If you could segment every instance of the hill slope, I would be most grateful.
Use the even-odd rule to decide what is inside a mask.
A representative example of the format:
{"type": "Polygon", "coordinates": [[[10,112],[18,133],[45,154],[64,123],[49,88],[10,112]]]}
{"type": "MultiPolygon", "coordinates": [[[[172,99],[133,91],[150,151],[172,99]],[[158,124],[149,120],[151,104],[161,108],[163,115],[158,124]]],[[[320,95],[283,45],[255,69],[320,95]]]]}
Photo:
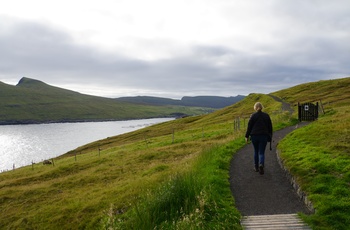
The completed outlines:
{"type": "MultiPolygon", "coordinates": [[[[256,100],[262,102],[266,112],[270,113],[275,128],[296,122],[297,113],[290,117],[290,112],[282,110],[282,103],[268,95],[258,94],[251,94],[238,103],[207,115],[189,117],[151,126],[137,131],[94,142],[72,151],[54,160],[55,166],[39,164],[0,174],[0,208],[7,211],[0,212],[0,228],[55,229],[156,229],[240,229],[239,221],[240,215],[235,208],[228,181],[228,166],[233,154],[240,148],[245,145],[243,137],[247,120],[242,117],[248,117],[256,100]],[[241,116],[241,130],[235,128],[233,119],[241,116]]],[[[326,113],[315,122],[288,136],[282,146],[286,164],[307,192],[317,211],[313,216],[306,217],[315,229],[343,229],[350,224],[349,182],[350,177],[349,168],[350,92],[343,88],[349,85],[350,78],[310,83],[273,93],[279,97],[287,100],[292,103],[319,100],[318,91],[323,94],[322,101],[329,102],[326,106],[326,113]]]]}
{"type": "Polygon", "coordinates": [[[84,121],[107,120],[120,120],[159,117],[172,117],[185,114],[192,115],[202,114],[208,111],[200,108],[195,108],[176,106],[162,106],[138,105],[125,102],[117,101],[113,99],[86,95],[76,92],[48,85],[40,81],[27,78],[22,78],[16,86],[8,85],[0,82],[0,124],[36,123],[49,122],[63,122],[84,121]]]}
{"type": "Polygon", "coordinates": [[[331,106],[336,107],[344,105],[349,105],[350,99],[350,77],[346,78],[331,80],[325,80],[298,85],[293,87],[282,90],[272,93],[272,95],[279,97],[293,105],[296,106],[299,101],[299,103],[312,102],[320,102],[326,107],[331,106]]]}

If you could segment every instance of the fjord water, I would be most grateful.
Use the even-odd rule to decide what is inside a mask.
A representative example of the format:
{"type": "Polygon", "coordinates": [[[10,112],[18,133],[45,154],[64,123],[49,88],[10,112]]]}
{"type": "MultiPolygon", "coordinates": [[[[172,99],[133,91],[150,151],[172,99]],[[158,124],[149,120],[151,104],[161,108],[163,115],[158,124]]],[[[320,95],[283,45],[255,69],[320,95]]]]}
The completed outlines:
{"type": "Polygon", "coordinates": [[[33,162],[36,163],[48,159],[56,157],[85,144],[98,140],[117,135],[133,131],[150,125],[173,120],[173,118],[156,118],[152,119],[133,120],[123,121],[94,122],[72,123],[60,123],[44,124],[22,125],[10,125],[0,126],[0,172],[2,171],[29,165],[33,162]]]}

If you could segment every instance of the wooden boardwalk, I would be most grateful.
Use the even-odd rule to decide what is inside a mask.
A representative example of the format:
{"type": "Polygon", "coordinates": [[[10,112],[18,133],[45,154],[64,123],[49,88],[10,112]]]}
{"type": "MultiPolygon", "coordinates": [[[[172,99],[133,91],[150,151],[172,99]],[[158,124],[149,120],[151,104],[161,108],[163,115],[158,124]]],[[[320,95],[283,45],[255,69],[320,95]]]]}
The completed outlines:
{"type": "Polygon", "coordinates": [[[311,228],[309,227],[304,223],[302,221],[298,216],[297,214],[280,214],[276,215],[267,215],[249,216],[244,216],[241,222],[243,229],[248,230],[278,230],[290,229],[301,230],[311,230],[311,228]]]}

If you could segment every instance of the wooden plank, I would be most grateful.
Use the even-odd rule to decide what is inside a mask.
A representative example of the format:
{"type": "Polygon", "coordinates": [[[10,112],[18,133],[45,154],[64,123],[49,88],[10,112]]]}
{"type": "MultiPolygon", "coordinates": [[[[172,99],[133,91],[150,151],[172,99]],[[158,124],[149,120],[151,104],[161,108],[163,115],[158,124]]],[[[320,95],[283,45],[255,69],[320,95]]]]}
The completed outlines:
{"type": "Polygon", "coordinates": [[[294,229],[311,230],[298,216],[297,214],[281,214],[279,215],[270,215],[250,216],[246,216],[242,218],[241,224],[245,230],[252,230],[261,229],[266,230],[287,229],[294,229]]]}

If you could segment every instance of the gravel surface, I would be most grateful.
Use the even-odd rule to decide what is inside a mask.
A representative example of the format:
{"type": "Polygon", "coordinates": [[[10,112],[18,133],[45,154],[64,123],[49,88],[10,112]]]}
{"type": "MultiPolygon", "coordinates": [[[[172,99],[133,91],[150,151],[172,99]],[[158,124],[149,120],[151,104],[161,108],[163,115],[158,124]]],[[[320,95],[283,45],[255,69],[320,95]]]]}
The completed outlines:
{"type": "Polygon", "coordinates": [[[265,157],[265,174],[261,175],[254,170],[253,152],[253,148],[252,144],[248,144],[236,153],[233,157],[230,167],[230,184],[232,193],[235,199],[236,206],[243,216],[258,215],[289,214],[301,212],[308,214],[310,212],[299,198],[286,176],[284,172],[278,163],[276,153],[276,146],[280,140],[286,136],[290,132],[299,127],[306,125],[308,123],[300,123],[296,126],[288,127],[273,133],[272,151],[269,150],[269,142],[266,148],[265,157]]]}

